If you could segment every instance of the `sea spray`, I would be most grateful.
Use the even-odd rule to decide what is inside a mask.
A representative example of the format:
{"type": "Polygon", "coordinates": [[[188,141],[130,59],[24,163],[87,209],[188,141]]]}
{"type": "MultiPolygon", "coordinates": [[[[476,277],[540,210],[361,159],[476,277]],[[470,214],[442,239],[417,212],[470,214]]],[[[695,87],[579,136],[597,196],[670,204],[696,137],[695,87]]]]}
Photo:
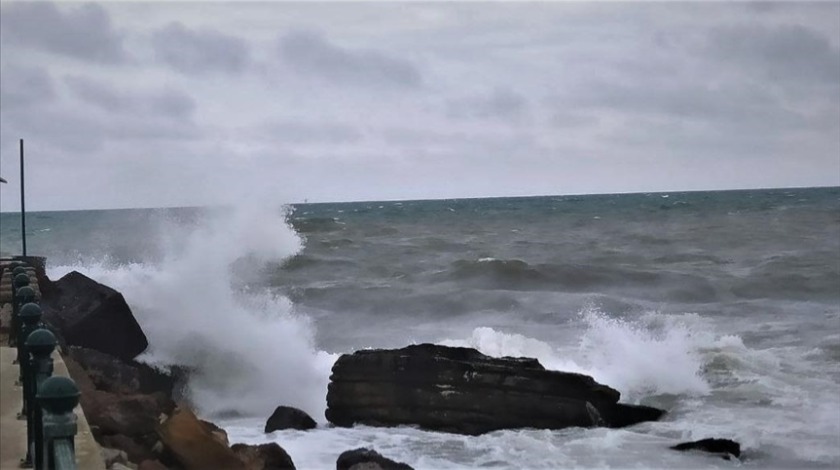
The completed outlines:
{"type": "Polygon", "coordinates": [[[197,224],[181,225],[177,231],[170,224],[159,243],[165,247],[165,254],[158,264],[109,265],[106,261],[79,266],[61,266],[50,270],[53,277],[73,269],[79,270],[123,293],[149,339],[150,347],[141,359],[161,366],[178,365],[192,370],[187,392],[194,405],[205,415],[220,414],[267,415],[276,406],[282,404],[302,408],[317,419],[322,419],[329,371],[334,358],[316,350],[309,318],[296,314],[289,299],[258,288],[236,289],[233,285],[249,287],[247,275],[256,276],[265,262],[279,262],[301,251],[304,241],[286,224],[286,211],[266,210],[256,205],[211,212],[197,224]]]}
{"type": "Polygon", "coordinates": [[[715,344],[716,335],[703,331],[703,323],[697,315],[668,315],[649,313],[634,321],[613,318],[596,309],[588,308],[580,312],[579,317],[584,327],[578,343],[556,348],[545,342],[518,334],[501,332],[487,327],[475,328],[467,339],[448,339],[441,342],[446,345],[473,347],[490,356],[520,356],[537,358],[546,368],[590,375],[600,382],[615,388],[622,393],[622,400],[636,402],[647,396],[660,394],[703,395],[709,392],[709,387],[702,374],[705,361],[703,350],[715,344]]]}

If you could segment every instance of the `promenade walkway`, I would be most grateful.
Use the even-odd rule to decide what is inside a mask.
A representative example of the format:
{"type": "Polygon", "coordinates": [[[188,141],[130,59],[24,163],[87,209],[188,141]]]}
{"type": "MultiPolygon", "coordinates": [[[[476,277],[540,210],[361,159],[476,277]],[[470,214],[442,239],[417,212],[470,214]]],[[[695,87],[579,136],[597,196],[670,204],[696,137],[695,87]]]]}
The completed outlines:
{"type": "MultiPolygon", "coordinates": [[[[0,470],[11,470],[20,468],[20,462],[26,453],[26,421],[16,418],[22,407],[22,387],[15,385],[19,374],[18,364],[13,364],[17,349],[6,347],[11,309],[11,276],[8,269],[4,269],[0,282],[0,344],[5,345],[0,348],[0,470]]],[[[101,449],[92,436],[88,422],[82,412],[81,407],[77,406],[75,412],[78,418],[78,433],[75,439],[75,447],[78,470],[106,470],[101,453],[101,449]]],[[[54,369],[53,375],[69,376],[66,365],[57,351],[53,353],[54,369]]],[[[40,297],[34,271],[30,269],[28,273],[33,287],[40,297]]]]}
{"type": "MultiPolygon", "coordinates": [[[[18,366],[13,363],[16,350],[8,347],[0,347],[0,470],[20,468],[20,459],[25,456],[26,448],[26,420],[18,420],[17,415],[21,409],[22,403],[22,392],[20,387],[15,385],[18,374],[18,366]]],[[[81,470],[106,470],[99,445],[95,441],[80,407],[76,407],[75,411],[78,418],[78,432],[75,441],[77,468],[81,470]]],[[[54,375],[69,376],[66,367],[59,354],[56,351],[53,355],[54,363],[54,375]]]]}

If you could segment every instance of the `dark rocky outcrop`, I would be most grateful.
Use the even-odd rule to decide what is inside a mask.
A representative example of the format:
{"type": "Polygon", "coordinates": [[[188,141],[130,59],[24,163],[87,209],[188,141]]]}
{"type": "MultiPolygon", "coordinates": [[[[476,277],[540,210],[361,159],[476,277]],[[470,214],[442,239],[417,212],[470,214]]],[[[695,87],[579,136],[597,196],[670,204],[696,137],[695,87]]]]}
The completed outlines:
{"type": "Polygon", "coordinates": [[[336,467],[337,470],[413,470],[412,467],[404,463],[394,461],[383,456],[374,450],[365,448],[357,448],[359,449],[349,450],[344,452],[337,458],[336,467]]]}
{"type": "Polygon", "coordinates": [[[238,458],[243,461],[248,470],[294,470],[295,466],[290,456],[277,443],[270,443],[258,445],[235,444],[231,448],[238,458]]]}
{"type": "Polygon", "coordinates": [[[738,442],[728,439],[712,438],[708,438],[696,441],[681,443],[671,447],[671,449],[682,451],[695,450],[718,454],[722,456],[724,459],[729,460],[731,456],[740,457],[741,453],[740,445],[738,442]]]}
{"type": "Polygon", "coordinates": [[[147,339],[133,315],[122,294],[79,273],[74,271],[51,284],[48,296],[46,291],[42,300],[43,319],[52,326],[64,344],[84,347],[105,353],[124,360],[132,359],[145,350],[148,345],[147,339]]]}
{"type": "Polygon", "coordinates": [[[278,430],[291,429],[304,430],[314,429],[318,424],[305,412],[296,408],[285,406],[278,406],[266,422],[264,429],[265,434],[278,430]]]}
{"type": "Polygon", "coordinates": [[[490,358],[473,349],[421,344],[394,350],[367,350],[341,356],[334,365],[328,390],[326,418],[338,426],[351,426],[356,423],[376,426],[417,425],[426,429],[475,435],[499,429],[531,427],[553,429],[575,426],[586,427],[598,425],[623,426],[660,417],[662,410],[618,404],[620,393],[586,375],[546,370],[535,358],[490,358]]]}

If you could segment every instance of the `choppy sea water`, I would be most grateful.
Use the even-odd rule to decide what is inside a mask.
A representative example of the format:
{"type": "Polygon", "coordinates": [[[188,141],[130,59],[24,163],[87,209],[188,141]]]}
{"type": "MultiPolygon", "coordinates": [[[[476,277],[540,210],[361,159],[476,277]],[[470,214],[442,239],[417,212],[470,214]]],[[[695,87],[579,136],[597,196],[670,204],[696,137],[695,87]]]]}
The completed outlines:
{"type": "MultiPolygon", "coordinates": [[[[418,468],[837,468],[840,464],[840,188],[803,189],[289,205],[270,204],[206,209],[157,209],[28,213],[28,252],[48,256],[48,271],[54,279],[75,268],[123,292],[152,344],[143,358],[151,363],[188,365],[199,371],[190,383],[190,395],[200,413],[226,427],[233,442],[279,442],[301,468],[332,468],[341,451],[365,445],[418,468]],[[473,346],[487,354],[537,357],[546,367],[586,373],[622,392],[622,400],[666,408],[664,420],[623,429],[512,430],[471,437],[401,428],[330,428],[323,415],[329,370],[338,354],[368,347],[401,347],[414,341],[473,346]],[[745,450],[740,462],[667,450],[675,442],[715,436],[739,440],[745,450]],[[280,403],[303,408],[322,423],[316,431],[261,433],[265,418],[280,403]]],[[[18,252],[18,215],[0,214],[0,253],[18,252]]]]}

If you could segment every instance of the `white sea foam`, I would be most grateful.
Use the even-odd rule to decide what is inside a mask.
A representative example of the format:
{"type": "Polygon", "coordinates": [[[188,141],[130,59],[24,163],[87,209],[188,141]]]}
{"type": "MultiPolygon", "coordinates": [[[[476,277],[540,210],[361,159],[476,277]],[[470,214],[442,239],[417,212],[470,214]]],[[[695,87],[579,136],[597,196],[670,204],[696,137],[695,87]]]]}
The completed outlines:
{"type": "Polygon", "coordinates": [[[697,315],[668,316],[651,313],[634,322],[612,318],[596,310],[583,311],[580,316],[585,327],[578,344],[560,349],[542,341],[517,334],[498,331],[487,327],[477,327],[467,339],[446,339],[442,344],[473,347],[490,356],[512,356],[535,357],[548,369],[589,374],[600,382],[614,387],[622,393],[624,401],[637,401],[649,395],[665,394],[703,395],[709,392],[709,386],[701,375],[704,363],[703,348],[713,345],[716,340],[715,336],[702,330],[703,322],[697,315]]]}
{"type": "Polygon", "coordinates": [[[151,363],[186,366],[194,371],[189,382],[189,395],[201,413],[208,415],[220,412],[265,415],[280,403],[304,409],[317,419],[323,419],[327,380],[334,358],[314,348],[312,327],[308,318],[297,314],[287,298],[256,289],[247,289],[247,295],[232,287],[233,280],[242,285],[243,278],[233,279],[257,271],[268,261],[281,261],[302,249],[302,239],[286,224],[284,212],[247,205],[208,219],[194,227],[167,228],[166,255],[160,264],[135,264],[112,266],[106,260],[82,266],[58,266],[49,270],[53,279],[75,269],[123,293],[149,340],[150,347],[141,358],[151,363]]]}

